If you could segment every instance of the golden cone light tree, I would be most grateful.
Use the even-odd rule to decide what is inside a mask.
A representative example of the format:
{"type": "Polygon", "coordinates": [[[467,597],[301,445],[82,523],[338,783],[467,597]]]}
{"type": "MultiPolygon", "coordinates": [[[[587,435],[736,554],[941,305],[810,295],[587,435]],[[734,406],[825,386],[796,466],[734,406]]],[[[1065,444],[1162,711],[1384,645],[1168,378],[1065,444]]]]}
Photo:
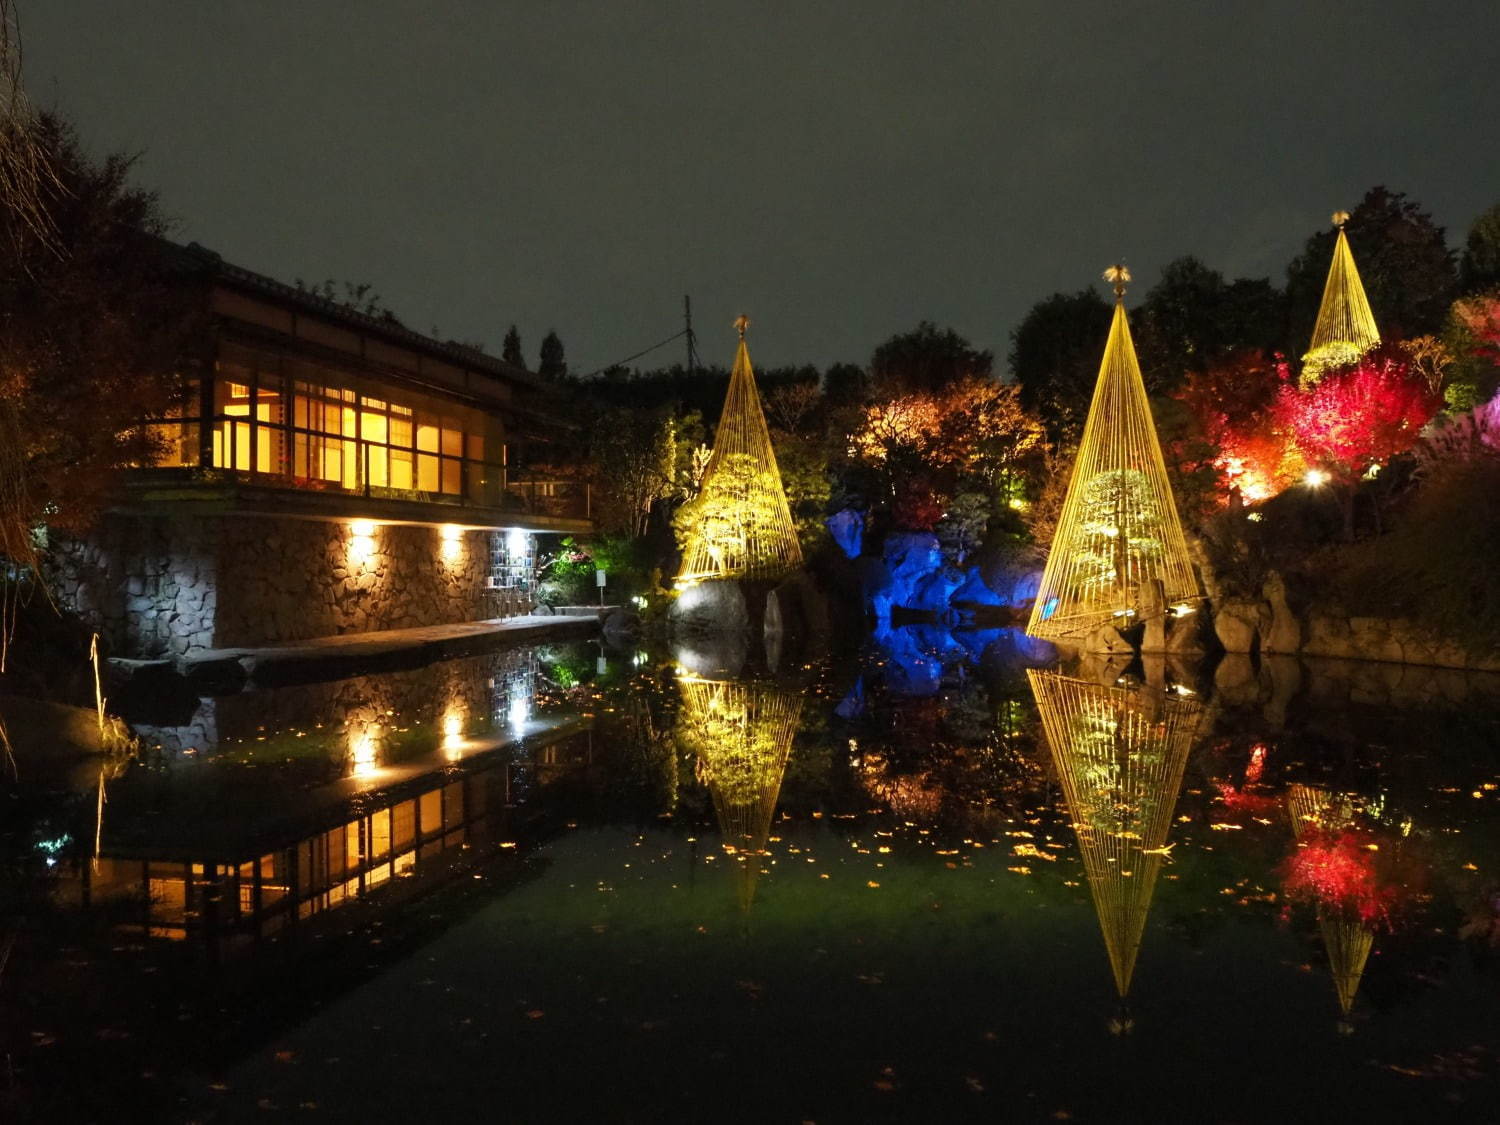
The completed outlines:
{"type": "Polygon", "coordinates": [[[773,578],[801,565],[802,555],[760,401],[744,337],[748,318],[738,318],[739,345],[711,456],[704,471],[701,492],[680,509],[676,522],[683,551],[682,565],[676,581],[680,587],[709,578],[773,578]]]}
{"type": "Polygon", "coordinates": [[[1349,214],[1340,210],[1331,217],[1338,230],[1333,256],[1309,350],[1303,357],[1301,381],[1304,386],[1316,382],[1327,369],[1352,363],[1380,344],[1380,336],[1344,231],[1349,214]]]}
{"type": "Polygon", "coordinates": [[[1123,304],[1129,273],[1123,266],[1111,267],[1104,276],[1114,284],[1118,301],[1075,465],[1027,630],[1033,636],[1057,638],[1082,636],[1135,607],[1142,582],[1160,577],[1168,604],[1202,596],[1177,512],[1123,304]]]}
{"type": "Polygon", "coordinates": [[[1120,998],[1128,995],[1187,760],[1201,722],[1202,708],[1196,703],[1155,692],[1141,692],[1105,686],[1051,672],[1027,670],[1053,760],[1062,784],[1120,998]]]}
{"type": "MultiPolygon", "coordinates": [[[[1319,904],[1317,915],[1341,1013],[1346,1018],[1351,1012],[1373,944],[1373,930],[1354,913],[1334,905],[1326,906],[1319,904]]],[[[1294,783],[1288,788],[1287,805],[1295,836],[1301,844],[1311,833],[1336,833],[1355,824],[1357,817],[1354,807],[1347,797],[1321,788],[1294,783]]]]}
{"type": "Polygon", "coordinates": [[[749,910],[762,858],[765,854],[783,777],[805,698],[800,692],[763,683],[715,681],[684,675],[679,681],[682,697],[677,726],[678,743],[695,755],[697,776],[710,790],[726,853],[734,860],[741,909],[749,910]]]}

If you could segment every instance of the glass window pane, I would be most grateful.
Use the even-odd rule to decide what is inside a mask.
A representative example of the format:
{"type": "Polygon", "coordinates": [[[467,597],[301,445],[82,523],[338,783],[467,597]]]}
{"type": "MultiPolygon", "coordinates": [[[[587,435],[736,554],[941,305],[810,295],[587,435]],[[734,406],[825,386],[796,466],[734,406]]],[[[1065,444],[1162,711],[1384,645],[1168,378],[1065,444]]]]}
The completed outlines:
{"type": "Polygon", "coordinates": [[[450,494],[460,494],[462,486],[461,461],[445,457],[442,461],[442,492],[450,494]]]}
{"type": "Polygon", "coordinates": [[[439,473],[438,458],[432,455],[424,454],[418,454],[418,489],[431,492],[439,491],[439,473]]]}
{"type": "Polygon", "coordinates": [[[438,428],[434,425],[424,422],[417,425],[417,449],[426,452],[438,452],[438,428]]]}
{"type": "Polygon", "coordinates": [[[413,489],[413,456],[410,452],[392,449],[390,456],[390,487],[401,489],[413,489]]]}
{"type": "Polygon", "coordinates": [[[366,441],[385,444],[388,436],[388,419],[383,413],[375,413],[367,410],[361,412],[360,420],[361,428],[361,437],[366,441]]]}

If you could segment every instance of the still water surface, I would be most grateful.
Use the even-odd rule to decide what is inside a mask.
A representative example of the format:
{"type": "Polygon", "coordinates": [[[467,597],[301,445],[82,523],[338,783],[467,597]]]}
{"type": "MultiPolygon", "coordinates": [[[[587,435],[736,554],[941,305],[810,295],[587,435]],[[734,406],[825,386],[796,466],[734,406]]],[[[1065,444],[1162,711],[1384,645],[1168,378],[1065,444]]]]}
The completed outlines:
{"type": "Polygon", "coordinates": [[[1500,686],[1488,679],[1376,666],[1225,663],[1216,670],[1057,664],[1014,633],[905,628],[873,637],[858,655],[733,676],[705,653],[613,653],[589,645],[515,651],[399,672],[158,706],[136,725],[153,749],[90,793],[37,817],[31,840],[47,857],[57,946],[30,950],[17,1010],[29,1025],[20,1078],[55,1112],[200,1120],[823,1121],[1500,1121],[1500,686]]]}

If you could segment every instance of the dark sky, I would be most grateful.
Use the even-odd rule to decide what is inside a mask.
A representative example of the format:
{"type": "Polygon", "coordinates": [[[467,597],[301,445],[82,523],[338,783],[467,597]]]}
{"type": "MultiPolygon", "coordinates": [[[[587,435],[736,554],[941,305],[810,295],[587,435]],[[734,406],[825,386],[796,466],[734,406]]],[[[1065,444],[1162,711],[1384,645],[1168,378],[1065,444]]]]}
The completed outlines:
{"type": "Polygon", "coordinates": [[[1446,2],[902,3],[539,2],[20,0],[32,98],[75,119],[91,149],[140,149],[139,182],[157,188],[182,240],[195,240],[274,277],[370,281],[408,325],[498,347],[509,323],[520,324],[529,362],[547,328],[559,331],[574,370],[593,370],[677,330],[683,293],[691,293],[705,358],[728,363],[734,314],[749,313],[757,365],[866,359],[879,340],[929,317],[1004,355],[1009,331],[1037,298],[1089,284],[1116,257],[1132,265],[1140,294],[1164,261],[1191,252],[1225,272],[1276,279],[1308,234],[1379,181],[1421,200],[1458,244],[1474,215],[1500,199],[1500,2],[1446,2]]]}

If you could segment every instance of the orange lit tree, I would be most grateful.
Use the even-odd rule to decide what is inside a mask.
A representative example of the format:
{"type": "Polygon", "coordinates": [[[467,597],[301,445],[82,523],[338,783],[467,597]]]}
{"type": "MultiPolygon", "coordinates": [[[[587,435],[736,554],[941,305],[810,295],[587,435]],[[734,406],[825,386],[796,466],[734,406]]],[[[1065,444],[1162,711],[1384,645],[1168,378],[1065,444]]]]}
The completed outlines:
{"type": "Polygon", "coordinates": [[[40,115],[32,127],[40,158],[45,163],[44,230],[38,229],[36,216],[0,198],[0,217],[5,243],[18,249],[0,264],[0,555],[25,565],[34,562],[34,529],[43,524],[68,531],[84,528],[101,508],[120,468],[152,460],[159,450],[140,420],[165,415],[177,401],[183,372],[193,363],[187,347],[195,320],[191,308],[170,275],[157,237],[165,227],[154,195],[130,187],[131,159],[114,154],[97,164],[84,155],[71,128],[53,116],[40,115]]]}

